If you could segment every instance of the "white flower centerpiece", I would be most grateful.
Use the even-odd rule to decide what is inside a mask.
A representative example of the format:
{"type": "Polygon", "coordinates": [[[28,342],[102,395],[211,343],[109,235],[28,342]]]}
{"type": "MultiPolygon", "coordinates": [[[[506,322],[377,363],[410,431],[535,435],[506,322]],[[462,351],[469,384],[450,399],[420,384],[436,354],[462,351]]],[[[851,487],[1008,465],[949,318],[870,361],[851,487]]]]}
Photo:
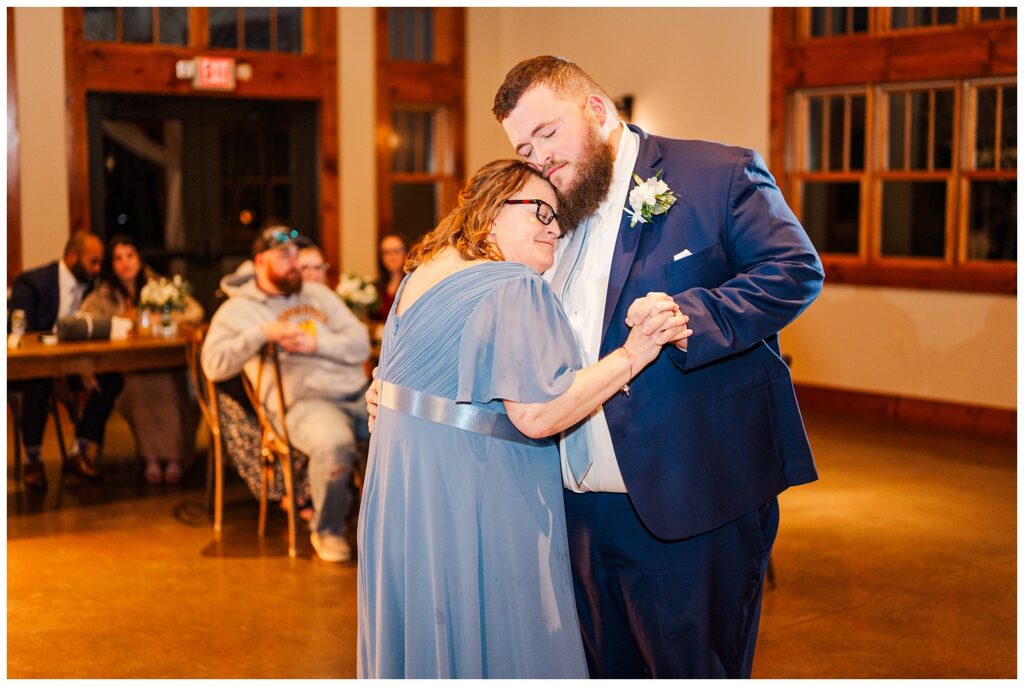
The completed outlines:
{"type": "Polygon", "coordinates": [[[664,170],[659,170],[657,174],[644,181],[637,174],[633,173],[633,178],[636,184],[631,190],[628,197],[629,208],[625,208],[624,212],[631,217],[630,228],[634,227],[638,223],[642,224],[653,221],[654,217],[666,213],[676,201],[675,194],[661,178],[664,170]]]}
{"type": "Polygon", "coordinates": [[[367,319],[371,309],[379,304],[379,293],[371,278],[352,273],[342,275],[336,288],[336,292],[350,310],[361,319],[367,319]]]}
{"type": "MultiPolygon", "coordinates": [[[[171,280],[164,277],[150,277],[142,289],[139,296],[139,307],[143,315],[147,320],[149,313],[157,312],[161,314],[160,324],[151,326],[155,334],[169,337],[177,334],[177,323],[172,320],[171,312],[183,312],[187,306],[187,298],[192,292],[192,285],[179,275],[175,275],[171,280]]],[[[140,328],[146,328],[143,324],[140,328]]]]}

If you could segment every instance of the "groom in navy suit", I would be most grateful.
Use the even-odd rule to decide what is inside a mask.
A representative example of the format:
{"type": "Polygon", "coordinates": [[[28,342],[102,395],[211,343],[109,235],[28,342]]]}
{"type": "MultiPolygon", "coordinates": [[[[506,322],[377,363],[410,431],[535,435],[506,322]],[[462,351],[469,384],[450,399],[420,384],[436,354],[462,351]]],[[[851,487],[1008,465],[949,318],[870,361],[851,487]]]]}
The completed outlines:
{"type": "Polygon", "coordinates": [[[788,487],[813,481],[817,476],[788,369],[780,354],[778,332],[797,317],[820,293],[824,276],[820,259],[756,151],[712,143],[661,138],[622,123],[608,94],[577,65],[558,57],[544,56],[522,61],[508,73],[495,98],[493,111],[518,155],[546,177],[558,192],[560,224],[576,228],[549,275],[576,332],[587,365],[624,343],[631,325],[641,325],[654,303],[671,298],[688,318],[692,336],[666,347],[661,356],[575,431],[582,432],[589,453],[563,454],[563,480],[577,605],[591,677],[750,677],[764,576],[778,525],[777,495],[788,487]]]}

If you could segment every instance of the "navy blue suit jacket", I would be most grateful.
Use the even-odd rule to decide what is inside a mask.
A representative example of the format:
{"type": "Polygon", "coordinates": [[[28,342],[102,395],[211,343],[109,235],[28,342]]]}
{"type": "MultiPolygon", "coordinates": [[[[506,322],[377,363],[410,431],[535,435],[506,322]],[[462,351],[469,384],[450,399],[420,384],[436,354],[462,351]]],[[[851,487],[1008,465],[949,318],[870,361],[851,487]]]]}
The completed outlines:
{"type": "MultiPolygon", "coordinates": [[[[59,272],[58,261],[23,272],[12,282],[10,299],[8,305],[8,332],[10,328],[10,312],[16,309],[23,309],[26,313],[28,331],[51,331],[56,323],[60,302],[59,272]]],[[[88,295],[92,288],[92,283],[86,289],[84,295],[88,295]]]]}
{"type": "Polygon", "coordinates": [[[13,281],[8,308],[8,331],[10,326],[9,313],[17,308],[26,311],[27,331],[51,331],[58,315],[60,297],[58,263],[55,261],[49,264],[23,272],[13,281]]]}
{"type": "Polygon", "coordinates": [[[633,300],[655,290],[670,294],[691,321],[687,353],[669,345],[632,383],[629,397],[620,392],[603,406],[622,475],[638,514],[652,533],[664,539],[676,540],[709,531],[763,505],[787,487],[816,480],[817,475],[788,368],[780,356],[778,333],[813,301],[822,288],[825,271],[807,235],[787,205],[761,157],[755,151],[701,141],[674,140],[650,135],[631,125],[641,139],[635,173],[644,180],[658,173],[678,198],[667,214],[631,228],[627,214],[623,213],[609,279],[601,352],[603,357],[627,339],[626,313],[633,300]],[[686,249],[690,256],[673,259],[686,249]]]}

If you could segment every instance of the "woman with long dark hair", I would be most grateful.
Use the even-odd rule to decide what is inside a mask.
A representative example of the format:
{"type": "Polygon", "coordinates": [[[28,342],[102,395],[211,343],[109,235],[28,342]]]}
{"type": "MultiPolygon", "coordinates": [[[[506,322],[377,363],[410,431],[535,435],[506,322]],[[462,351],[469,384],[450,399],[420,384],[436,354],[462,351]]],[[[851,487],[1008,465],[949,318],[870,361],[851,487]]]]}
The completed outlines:
{"type": "MultiPolygon", "coordinates": [[[[146,463],[145,476],[150,484],[166,483],[172,485],[180,483],[184,461],[192,456],[198,419],[195,403],[189,396],[185,374],[179,371],[131,372],[124,375],[124,388],[115,406],[128,421],[135,439],[137,452],[146,463]]],[[[139,247],[135,240],[127,236],[114,236],[109,240],[98,286],[82,303],[80,311],[99,316],[118,316],[137,320],[140,293],[148,280],[159,276],[142,262],[139,247]]],[[[192,298],[188,296],[185,311],[179,320],[194,325],[203,319],[203,308],[192,298]]]]}
{"type": "Polygon", "coordinates": [[[373,313],[373,319],[380,321],[385,321],[390,311],[400,284],[405,275],[404,267],[408,251],[408,246],[404,238],[395,233],[389,233],[381,238],[378,249],[379,265],[379,278],[377,284],[380,305],[377,311],[373,313]]]}

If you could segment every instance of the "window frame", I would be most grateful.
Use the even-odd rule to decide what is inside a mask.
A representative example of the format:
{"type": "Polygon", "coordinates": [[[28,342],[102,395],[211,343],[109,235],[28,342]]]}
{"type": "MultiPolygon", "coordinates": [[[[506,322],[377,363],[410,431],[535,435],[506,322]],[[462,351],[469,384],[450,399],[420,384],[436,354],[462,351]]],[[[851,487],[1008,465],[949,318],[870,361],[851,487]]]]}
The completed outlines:
{"type": "Polygon", "coordinates": [[[465,9],[454,7],[434,7],[433,42],[434,60],[430,62],[391,59],[388,7],[377,7],[376,11],[377,103],[377,197],[378,213],[377,240],[394,230],[394,210],[392,200],[392,186],[397,183],[435,183],[435,200],[439,219],[453,206],[465,175],[465,53],[465,9]],[[435,112],[434,124],[436,172],[394,172],[391,168],[392,112],[397,109],[421,109],[435,112]]]}
{"type": "Polygon", "coordinates": [[[868,88],[866,134],[868,141],[865,164],[868,188],[861,188],[860,247],[858,254],[821,253],[829,283],[838,283],[1011,294],[1016,294],[1016,261],[964,260],[967,243],[969,182],[961,166],[966,142],[963,125],[967,105],[965,88],[988,79],[1016,81],[1016,18],[979,23],[977,9],[959,12],[957,25],[943,25],[893,31],[885,29],[886,8],[871,8],[868,33],[806,38],[810,8],[773,8],[772,13],[772,49],[769,158],[783,192],[799,217],[803,202],[801,185],[811,177],[796,165],[798,141],[808,134],[797,103],[801,94],[842,92],[868,88]],[[881,255],[881,165],[879,105],[880,89],[899,90],[919,84],[935,85],[954,82],[954,139],[951,179],[948,183],[944,259],[881,255]]]}
{"type": "Polygon", "coordinates": [[[90,229],[90,192],[86,99],[89,92],[132,93],[241,99],[288,99],[311,100],[319,103],[317,168],[319,191],[321,246],[327,260],[332,266],[328,277],[335,279],[341,259],[340,237],[337,50],[338,16],[336,8],[303,7],[302,52],[251,51],[208,47],[207,7],[189,7],[189,36],[187,45],[118,43],[84,40],[84,7],[64,7],[63,12],[66,98],[65,107],[68,134],[69,232],[90,229]],[[239,62],[251,65],[252,78],[238,81],[232,92],[200,93],[192,88],[190,81],[173,78],[177,61],[211,54],[236,57],[239,62]]]}
{"type": "MultiPolygon", "coordinates": [[[[115,39],[111,41],[86,39],[83,31],[81,40],[87,46],[102,46],[107,49],[163,49],[178,50],[191,48],[220,53],[244,55],[285,56],[314,55],[317,51],[315,23],[318,19],[314,8],[302,7],[302,46],[300,51],[279,51],[276,46],[278,42],[277,21],[277,6],[268,7],[271,37],[271,47],[266,50],[253,50],[209,45],[209,7],[188,7],[188,37],[184,45],[164,43],[159,40],[159,9],[170,8],[166,6],[154,6],[149,8],[152,12],[152,40],[148,42],[128,42],[123,40],[123,22],[122,13],[124,6],[110,8],[115,10],[115,39]]],[[[235,7],[239,45],[244,44],[244,7],[235,7]]],[[[81,13],[83,24],[85,7],[77,8],[81,13]]]]}
{"type": "MultiPolygon", "coordinates": [[[[874,155],[873,147],[870,142],[874,125],[871,115],[873,91],[863,86],[850,88],[844,87],[829,87],[808,89],[794,93],[792,106],[794,110],[793,123],[794,129],[789,178],[792,182],[792,194],[794,211],[802,220],[804,197],[804,184],[816,182],[858,182],[860,198],[858,244],[858,253],[830,253],[835,259],[854,263],[867,258],[869,242],[865,224],[869,209],[868,177],[874,155]],[[864,168],[860,170],[851,170],[844,164],[845,169],[838,171],[828,170],[823,159],[821,170],[810,170],[805,163],[808,153],[809,107],[804,105],[813,97],[830,97],[841,95],[851,98],[856,95],[863,95],[865,99],[865,135],[864,168]]],[[[844,139],[849,137],[849,118],[844,125],[844,139]]],[[[848,150],[844,155],[848,158],[848,150]]]]}
{"type": "MultiPolygon", "coordinates": [[[[972,181],[984,181],[1017,180],[1017,168],[1009,169],[1000,165],[992,169],[978,169],[976,165],[976,96],[979,88],[997,86],[1002,91],[1009,85],[1017,87],[1017,77],[987,77],[976,79],[965,79],[960,90],[960,97],[963,103],[962,114],[964,123],[961,155],[964,162],[957,185],[959,208],[957,219],[958,237],[957,260],[965,264],[976,265],[1017,264],[1008,260],[982,260],[969,258],[967,254],[969,241],[970,221],[970,187],[972,181]]],[[[1001,162],[1001,121],[1002,117],[1001,108],[997,106],[999,124],[996,129],[995,140],[996,159],[1001,162]]],[[[1001,92],[997,102],[1003,102],[1001,92]]]]}

